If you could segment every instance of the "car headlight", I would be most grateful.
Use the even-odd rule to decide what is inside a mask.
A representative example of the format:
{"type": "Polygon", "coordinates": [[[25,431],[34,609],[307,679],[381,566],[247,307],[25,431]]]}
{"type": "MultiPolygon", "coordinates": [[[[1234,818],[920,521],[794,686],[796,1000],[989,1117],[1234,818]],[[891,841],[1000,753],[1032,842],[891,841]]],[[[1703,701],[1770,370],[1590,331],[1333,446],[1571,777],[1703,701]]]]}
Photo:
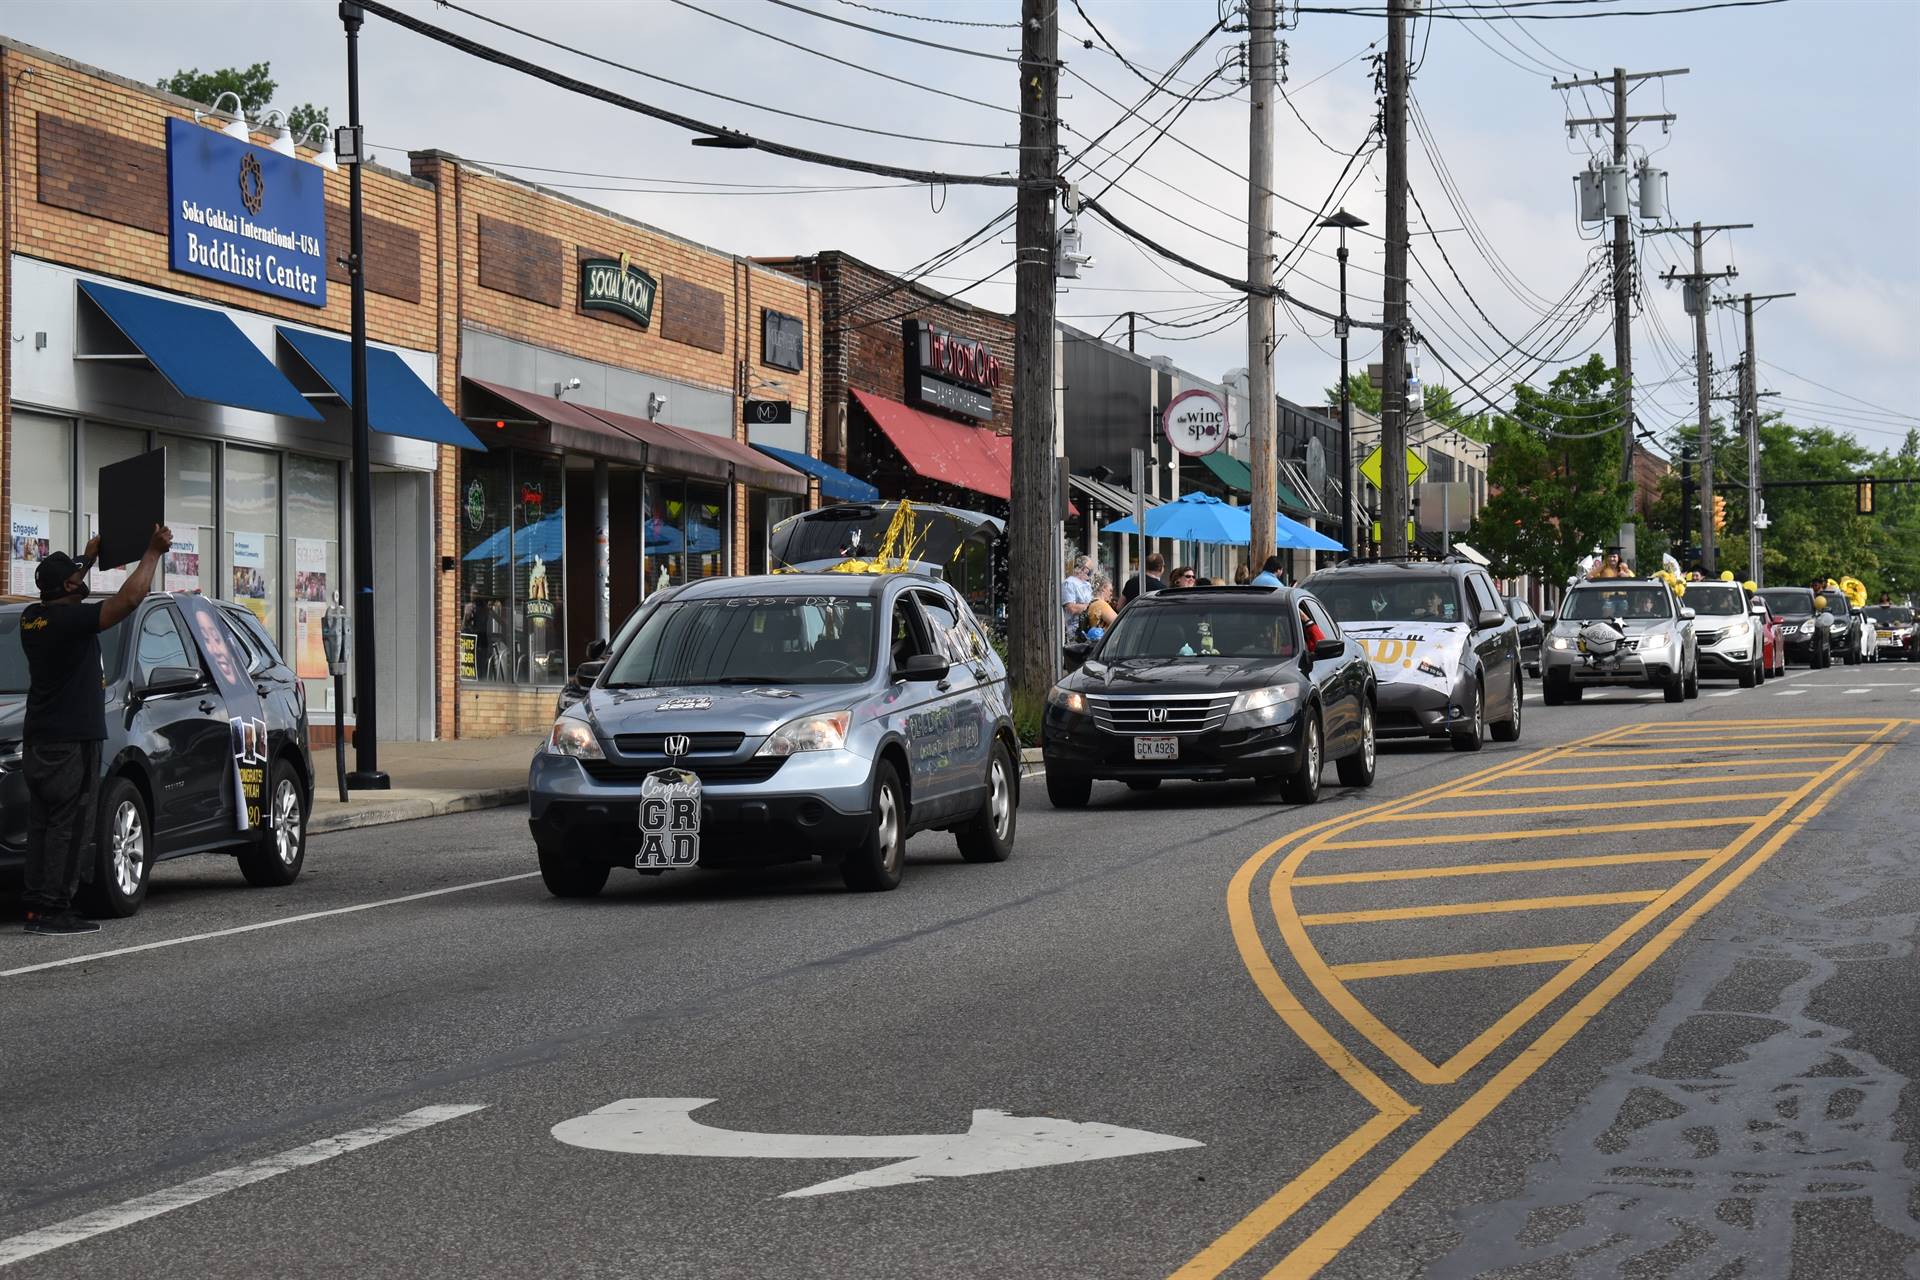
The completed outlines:
{"type": "Polygon", "coordinates": [[[1662,650],[1669,644],[1669,638],[1662,634],[1653,634],[1642,637],[1639,648],[1644,651],[1662,650]]]}
{"type": "Polygon", "coordinates": [[[809,751],[838,750],[844,747],[851,716],[850,709],[802,717],[785,724],[771,734],[756,752],[756,756],[771,756],[782,757],[809,751]]]}
{"type": "Polygon", "coordinates": [[[1049,692],[1046,699],[1047,705],[1074,714],[1083,714],[1086,709],[1084,696],[1079,692],[1055,685],[1049,692]]]}
{"type": "Polygon", "coordinates": [[[606,757],[590,725],[584,721],[573,717],[561,717],[554,722],[547,746],[548,753],[568,756],[578,759],[600,760],[606,757]]]}
{"type": "Polygon", "coordinates": [[[1237,695],[1229,711],[1228,724],[1234,727],[1245,727],[1278,724],[1292,717],[1297,701],[1296,692],[1290,687],[1280,686],[1245,691],[1237,695]]]}
{"type": "Polygon", "coordinates": [[[1552,639],[1551,643],[1554,650],[1559,651],[1564,651],[1570,649],[1570,641],[1568,637],[1556,635],[1552,639]]]}

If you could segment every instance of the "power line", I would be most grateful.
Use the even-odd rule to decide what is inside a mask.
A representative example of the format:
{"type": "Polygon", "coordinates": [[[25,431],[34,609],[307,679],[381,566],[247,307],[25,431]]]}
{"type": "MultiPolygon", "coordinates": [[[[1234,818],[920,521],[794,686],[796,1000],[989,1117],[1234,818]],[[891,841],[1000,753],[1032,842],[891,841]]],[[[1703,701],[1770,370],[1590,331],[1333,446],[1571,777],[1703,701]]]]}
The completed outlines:
{"type": "Polygon", "coordinates": [[[1894,417],[1909,420],[1918,420],[1913,415],[1889,409],[1884,406],[1868,401],[1789,370],[1770,361],[1762,360],[1759,363],[1808,384],[1864,406],[1881,411],[1894,417]]]}
{"type": "MultiPolygon", "coordinates": [[[[1725,9],[1757,8],[1780,4],[1787,0],[1713,0],[1715,2],[1648,10],[1613,9],[1582,13],[1546,14],[1503,14],[1495,15],[1454,11],[1468,9],[1503,8],[1499,5],[1445,5],[1427,6],[1427,17],[1464,22],[1587,20],[1614,17],[1661,17],[1725,9]]],[[[1297,6],[1295,12],[1375,18],[1388,16],[1385,7],[1315,7],[1297,6]]],[[[1509,3],[1504,8],[1522,8],[1522,3],[1509,3]]],[[[1590,0],[1564,0],[1568,3],[1586,3],[1590,0]]],[[[1537,0],[1543,4],[1556,0],[1537,0]]]]}
{"type": "Polygon", "coordinates": [[[805,14],[826,21],[944,52],[1015,64],[1020,61],[1016,56],[961,48],[948,44],[923,39],[814,10],[788,0],[765,0],[766,3],[805,14]]]}
{"type": "Polygon", "coordinates": [[[1018,30],[1020,24],[1016,22],[994,22],[945,18],[887,9],[863,3],[858,0],[836,0],[842,5],[882,15],[931,23],[963,27],[1018,30]]]}
{"type": "MultiPolygon", "coordinates": [[[[1158,92],[1165,91],[1164,86],[1179,68],[1179,63],[1167,72],[1151,77],[1125,56],[1092,19],[1079,0],[1071,0],[1075,10],[1093,33],[1101,45],[1131,73],[1158,92]]],[[[1224,25],[1224,18],[1208,32],[1208,39],[1224,25]]],[[[1192,86],[1196,91],[1208,82],[1203,80],[1200,85],[1192,86]]],[[[1208,80],[1215,78],[1221,73],[1217,70],[1208,80]]],[[[1221,97],[1232,97],[1231,93],[1221,97]]]]}

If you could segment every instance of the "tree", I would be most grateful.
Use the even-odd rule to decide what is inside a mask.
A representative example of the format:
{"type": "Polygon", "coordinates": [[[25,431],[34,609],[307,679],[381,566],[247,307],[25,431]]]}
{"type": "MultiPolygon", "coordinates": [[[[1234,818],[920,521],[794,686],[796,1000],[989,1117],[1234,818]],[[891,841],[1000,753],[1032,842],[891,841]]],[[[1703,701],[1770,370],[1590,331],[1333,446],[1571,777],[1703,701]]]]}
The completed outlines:
{"type": "MultiPolygon", "coordinates": [[[[196,69],[181,70],[157,82],[160,89],[210,106],[224,93],[238,94],[242,110],[250,122],[257,123],[270,107],[278,83],[271,78],[270,63],[260,62],[245,68],[223,68],[206,74],[196,69]]],[[[285,121],[296,139],[303,139],[315,125],[325,126],[329,123],[327,108],[304,103],[291,108],[285,121]]]]}
{"type": "MultiPolygon", "coordinates": [[[[1485,443],[1492,440],[1492,415],[1484,412],[1471,414],[1459,409],[1449,389],[1441,384],[1424,388],[1422,416],[1432,421],[1440,423],[1468,438],[1485,443]]],[[[1351,403],[1357,408],[1377,417],[1381,410],[1381,389],[1373,387],[1364,373],[1349,375],[1351,403]]],[[[1339,400],[1339,390],[1336,386],[1326,389],[1327,403],[1337,407],[1339,400]]]]}
{"type": "Polygon", "coordinates": [[[1599,425],[1618,408],[1617,374],[1596,355],[1582,365],[1562,370],[1543,392],[1525,385],[1516,386],[1514,409],[1492,418],[1488,480],[1490,496],[1466,536],[1490,556],[1501,575],[1530,574],[1545,582],[1561,583],[1575,575],[1580,559],[1616,541],[1619,528],[1627,518],[1633,485],[1619,476],[1617,433],[1599,425]]]}

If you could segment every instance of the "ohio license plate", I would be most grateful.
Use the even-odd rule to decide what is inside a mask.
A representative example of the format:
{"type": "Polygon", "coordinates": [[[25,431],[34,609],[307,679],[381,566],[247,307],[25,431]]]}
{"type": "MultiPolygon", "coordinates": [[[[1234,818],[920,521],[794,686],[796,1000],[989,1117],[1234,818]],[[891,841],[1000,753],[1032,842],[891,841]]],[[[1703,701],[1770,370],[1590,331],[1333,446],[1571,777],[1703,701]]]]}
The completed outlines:
{"type": "Polygon", "coordinates": [[[1133,739],[1134,759],[1142,761],[1164,761],[1177,760],[1179,756],[1179,740],[1175,737],[1137,737],[1133,739]]]}
{"type": "Polygon", "coordinates": [[[686,770],[665,769],[652,772],[644,779],[639,807],[640,848],[633,861],[636,868],[683,868],[698,865],[700,851],[701,785],[698,776],[686,770]]]}

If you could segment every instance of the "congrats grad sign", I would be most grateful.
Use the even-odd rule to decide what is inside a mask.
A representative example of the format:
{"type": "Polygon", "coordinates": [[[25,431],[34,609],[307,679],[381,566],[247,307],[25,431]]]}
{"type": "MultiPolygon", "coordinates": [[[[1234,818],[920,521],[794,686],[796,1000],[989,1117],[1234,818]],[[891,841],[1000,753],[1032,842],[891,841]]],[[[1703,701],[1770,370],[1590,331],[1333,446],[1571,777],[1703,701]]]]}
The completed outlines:
{"type": "Polygon", "coordinates": [[[175,119],[168,122],[170,264],[173,269],[322,308],[326,302],[324,171],[315,165],[234,138],[191,121],[175,119]]]}

